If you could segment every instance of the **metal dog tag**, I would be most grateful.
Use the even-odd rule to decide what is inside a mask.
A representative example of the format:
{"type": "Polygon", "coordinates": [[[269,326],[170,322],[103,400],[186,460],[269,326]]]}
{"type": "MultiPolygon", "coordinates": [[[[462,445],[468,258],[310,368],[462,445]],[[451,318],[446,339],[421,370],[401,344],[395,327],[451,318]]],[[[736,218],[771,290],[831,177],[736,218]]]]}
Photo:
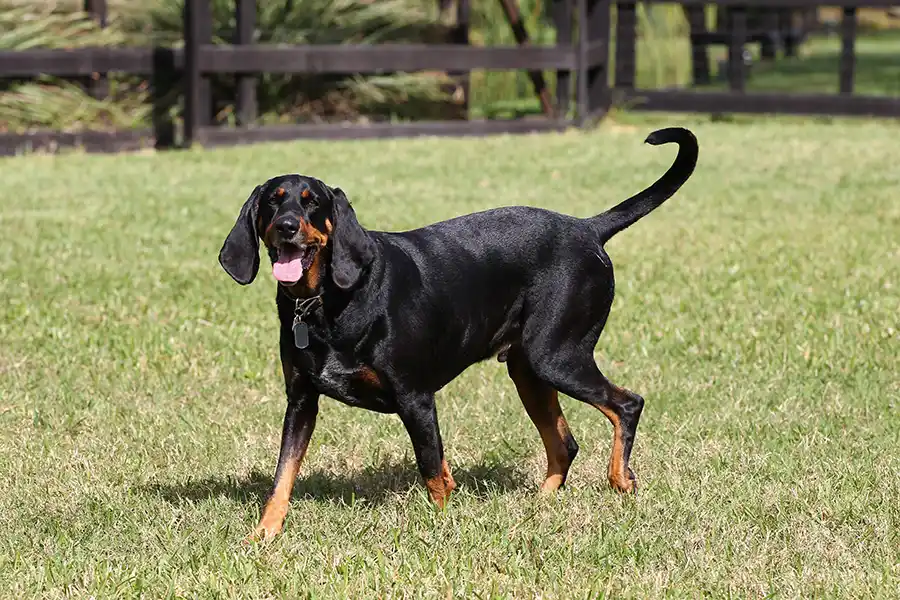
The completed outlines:
{"type": "Polygon", "coordinates": [[[308,325],[304,322],[298,319],[295,319],[292,329],[294,337],[295,345],[298,349],[305,349],[309,344],[309,336],[308,325]]]}

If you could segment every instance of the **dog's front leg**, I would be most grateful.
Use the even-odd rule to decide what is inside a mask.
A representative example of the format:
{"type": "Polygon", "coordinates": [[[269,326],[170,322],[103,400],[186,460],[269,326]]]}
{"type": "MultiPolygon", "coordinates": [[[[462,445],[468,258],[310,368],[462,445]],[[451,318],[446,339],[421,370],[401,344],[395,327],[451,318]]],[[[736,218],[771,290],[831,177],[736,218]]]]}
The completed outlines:
{"type": "Polygon", "coordinates": [[[264,506],[260,520],[253,534],[254,538],[270,538],[281,532],[289,504],[291,493],[315,426],[318,409],[318,393],[312,393],[299,399],[289,399],[284,419],[280,451],[275,474],[273,488],[264,506]]]}
{"type": "Polygon", "coordinates": [[[408,394],[398,399],[398,413],[410,437],[419,469],[431,498],[438,507],[443,508],[456,485],[444,456],[442,442],[439,430],[433,394],[408,394]]]}
{"type": "Polygon", "coordinates": [[[289,333],[282,333],[282,364],[288,402],[284,418],[280,450],[272,490],[264,506],[260,520],[251,537],[255,539],[262,537],[268,539],[281,532],[288,508],[293,486],[315,427],[318,410],[319,393],[297,367],[294,360],[293,341],[289,333]]]}

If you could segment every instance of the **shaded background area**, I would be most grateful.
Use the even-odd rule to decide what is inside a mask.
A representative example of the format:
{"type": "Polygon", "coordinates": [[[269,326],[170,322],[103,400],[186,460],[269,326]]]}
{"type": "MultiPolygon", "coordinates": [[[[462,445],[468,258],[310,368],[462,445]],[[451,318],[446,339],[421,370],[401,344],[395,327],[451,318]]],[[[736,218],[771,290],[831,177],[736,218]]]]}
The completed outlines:
{"type": "MultiPolygon", "coordinates": [[[[723,45],[709,47],[712,83],[693,87],[689,23],[681,6],[677,4],[637,4],[636,85],[638,89],[694,88],[700,90],[728,90],[727,47],[723,45]]],[[[786,56],[783,48],[778,48],[776,60],[763,60],[759,43],[747,43],[747,73],[746,90],[750,92],[837,93],[839,86],[839,64],[841,53],[840,8],[824,7],[816,11],[816,21],[793,58],[786,56]]],[[[900,12],[880,9],[859,9],[854,80],[854,93],[859,95],[900,96],[900,12]]],[[[531,90],[526,73],[498,73],[480,72],[473,75],[472,92],[473,111],[495,116],[508,112],[540,113],[540,107],[531,90]]],[[[544,18],[542,10],[548,0],[520,0],[529,31],[537,43],[550,43],[554,38],[553,26],[544,18]]],[[[498,10],[490,27],[483,21],[478,24],[483,36],[480,41],[486,44],[512,44],[513,40],[498,10]]],[[[706,22],[712,30],[716,23],[716,7],[707,5],[706,22]]],[[[616,13],[613,7],[611,45],[615,44],[616,13]]],[[[615,68],[615,52],[610,55],[610,84],[615,68]]],[[[553,74],[549,72],[548,79],[555,85],[553,74]]]]}
{"type": "MultiPolygon", "coordinates": [[[[395,73],[367,76],[264,74],[258,78],[259,123],[447,119],[474,117],[500,118],[540,113],[540,106],[526,72],[480,71],[470,74],[468,106],[459,79],[442,72],[395,73]]],[[[452,10],[441,12],[435,0],[385,0],[362,2],[355,0],[259,0],[255,42],[295,44],[364,43],[447,43],[452,37],[456,18],[452,10]]],[[[181,46],[183,0],[109,1],[107,26],[103,29],[82,10],[83,0],[61,0],[44,4],[28,0],[1,0],[0,5],[0,51],[45,48],[181,46]]],[[[102,95],[92,94],[85,82],[46,77],[31,81],[7,79],[0,82],[0,131],[118,129],[147,127],[152,121],[149,82],[140,76],[111,75],[102,95]]],[[[776,60],[761,60],[759,44],[748,44],[747,91],[837,92],[840,49],[840,8],[819,8],[816,27],[799,48],[797,56],[788,57],[779,51],[776,60]]],[[[638,4],[637,88],[650,89],[691,86],[691,54],[688,23],[679,4],[638,4]]],[[[855,86],[857,94],[895,96],[900,92],[900,19],[885,10],[860,9],[855,86]]],[[[469,40],[475,46],[516,45],[513,34],[498,1],[479,0],[471,3],[469,40]]],[[[533,45],[553,45],[557,36],[549,17],[550,0],[519,0],[520,13],[533,45]]],[[[236,79],[230,75],[212,76],[215,122],[234,124],[236,79]]],[[[234,0],[213,0],[214,42],[228,44],[234,38],[234,0]]],[[[727,89],[726,47],[710,48],[711,82],[705,89],[727,89]]],[[[716,23],[716,7],[707,7],[708,24],[716,23]]],[[[543,73],[550,87],[555,88],[554,72],[543,73]]],[[[171,95],[177,97],[179,81],[171,81],[171,95]]],[[[172,100],[172,113],[178,113],[177,100],[172,100]]]]}

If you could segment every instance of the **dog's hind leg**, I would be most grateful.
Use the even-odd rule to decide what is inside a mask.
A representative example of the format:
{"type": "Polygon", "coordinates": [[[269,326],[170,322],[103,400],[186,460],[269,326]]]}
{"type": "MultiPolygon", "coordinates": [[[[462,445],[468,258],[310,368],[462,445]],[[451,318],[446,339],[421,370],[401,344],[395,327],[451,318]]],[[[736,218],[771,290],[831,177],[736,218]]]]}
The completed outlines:
{"type": "Polygon", "coordinates": [[[644,399],[635,393],[612,384],[599,370],[590,350],[575,352],[574,348],[569,352],[556,350],[552,360],[541,363],[539,375],[561,392],[595,407],[604,414],[613,426],[613,444],[608,469],[608,479],[611,486],[619,492],[633,492],[636,488],[636,479],[629,462],[638,424],[644,405],[644,399]]]}
{"type": "Polygon", "coordinates": [[[574,268],[553,270],[559,277],[554,280],[547,279],[532,291],[526,303],[530,308],[522,327],[521,346],[529,365],[539,379],[557,391],[596,407],[607,417],[614,429],[611,455],[608,468],[608,479],[611,486],[622,493],[635,491],[635,475],[628,464],[644,402],[639,395],[614,385],[601,373],[594,359],[593,352],[606,323],[613,300],[612,266],[601,257],[600,264],[590,263],[590,268],[602,271],[598,274],[588,270],[588,262],[581,271],[574,268]]]}
{"type": "Polygon", "coordinates": [[[508,372],[516,387],[521,400],[529,416],[537,428],[543,442],[547,457],[547,472],[545,480],[541,486],[541,491],[555,491],[564,485],[571,464],[578,452],[578,445],[571,433],[558,401],[557,391],[538,377],[531,368],[521,349],[514,348],[509,351],[507,357],[508,372]]]}

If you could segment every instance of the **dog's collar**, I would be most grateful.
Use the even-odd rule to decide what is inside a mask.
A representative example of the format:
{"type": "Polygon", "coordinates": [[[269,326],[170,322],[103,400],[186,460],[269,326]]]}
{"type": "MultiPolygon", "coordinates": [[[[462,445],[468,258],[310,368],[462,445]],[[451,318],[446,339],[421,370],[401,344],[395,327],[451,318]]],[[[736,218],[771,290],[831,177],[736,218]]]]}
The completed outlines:
{"type": "Polygon", "coordinates": [[[317,294],[312,296],[304,297],[295,296],[287,287],[279,283],[278,286],[279,291],[284,293],[287,299],[293,302],[295,315],[301,315],[304,317],[317,308],[325,304],[322,298],[324,295],[324,291],[321,291],[317,294]]]}
{"type": "Polygon", "coordinates": [[[322,297],[323,293],[319,293],[318,295],[305,298],[293,298],[295,304],[294,307],[294,311],[295,319],[302,321],[308,314],[323,304],[322,297]]]}
{"type": "Polygon", "coordinates": [[[294,343],[297,349],[302,350],[306,349],[309,345],[310,341],[309,332],[309,326],[304,320],[312,311],[322,305],[322,292],[317,295],[306,298],[294,298],[294,313],[291,328],[294,339],[294,343]]]}

